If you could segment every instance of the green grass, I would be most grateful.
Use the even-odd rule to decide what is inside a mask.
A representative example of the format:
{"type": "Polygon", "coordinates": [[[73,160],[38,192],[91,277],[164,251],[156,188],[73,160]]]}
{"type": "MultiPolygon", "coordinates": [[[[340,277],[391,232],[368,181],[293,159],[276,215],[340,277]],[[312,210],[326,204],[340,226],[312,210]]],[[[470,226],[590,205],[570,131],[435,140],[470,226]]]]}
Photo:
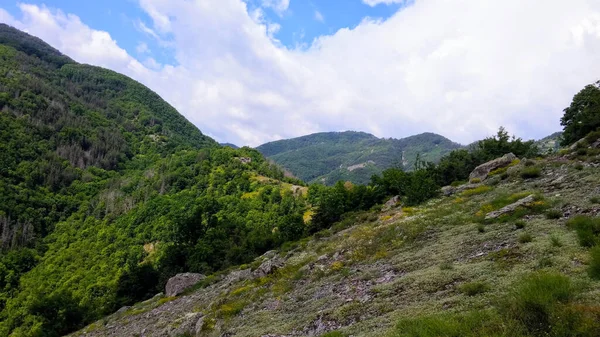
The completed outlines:
{"type": "Polygon", "coordinates": [[[515,228],[517,229],[521,229],[525,228],[526,224],[526,222],[522,220],[518,220],[516,221],[515,222],[515,228]]]}

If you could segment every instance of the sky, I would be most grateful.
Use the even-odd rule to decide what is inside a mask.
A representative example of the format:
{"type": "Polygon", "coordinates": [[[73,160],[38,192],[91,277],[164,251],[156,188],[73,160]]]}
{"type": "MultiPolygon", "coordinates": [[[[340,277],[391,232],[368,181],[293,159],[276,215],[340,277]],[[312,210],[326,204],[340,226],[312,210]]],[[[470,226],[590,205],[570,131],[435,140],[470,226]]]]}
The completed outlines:
{"type": "Polygon", "coordinates": [[[221,142],[255,146],[270,141],[324,131],[358,130],[384,137],[400,138],[424,132],[436,132],[463,144],[494,134],[501,125],[524,139],[541,138],[559,130],[562,111],[581,88],[600,79],[600,0],[588,0],[211,0],[115,0],[93,1],[55,0],[0,0],[0,21],[39,37],[78,62],[106,67],[136,79],[158,93],[206,134],[221,142]]]}

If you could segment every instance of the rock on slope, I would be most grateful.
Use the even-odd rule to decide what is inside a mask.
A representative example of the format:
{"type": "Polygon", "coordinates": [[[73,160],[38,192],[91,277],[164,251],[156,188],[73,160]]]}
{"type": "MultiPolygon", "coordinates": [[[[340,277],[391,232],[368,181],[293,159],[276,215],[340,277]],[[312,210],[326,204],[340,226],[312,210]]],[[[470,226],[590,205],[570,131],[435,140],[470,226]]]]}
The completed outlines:
{"type": "Polygon", "coordinates": [[[302,241],[273,257],[262,257],[251,265],[219,275],[211,275],[199,285],[197,290],[175,298],[155,298],[108,317],[72,336],[176,336],[185,333],[192,336],[316,336],[337,330],[343,336],[379,336],[399,332],[394,328],[398,320],[407,317],[420,317],[440,312],[452,313],[492,308],[495,298],[506,296],[519,278],[538,269],[561,272],[590,286],[581,289],[580,301],[596,307],[600,296],[600,283],[590,280],[585,271],[585,250],[578,245],[576,234],[565,226],[565,220],[578,214],[598,215],[600,207],[582,196],[600,195],[600,171],[590,166],[580,166],[561,157],[535,162],[543,174],[537,179],[522,179],[516,169],[505,180],[492,176],[476,188],[432,201],[418,208],[394,208],[380,213],[364,213],[344,223],[347,228],[333,234],[329,230],[309,240],[302,241]],[[490,220],[482,233],[477,226],[487,213],[500,209],[531,194],[536,194],[534,205],[519,209],[518,217],[527,225],[519,230],[509,218],[502,221],[490,220]],[[268,274],[251,273],[274,258],[281,262],[280,268],[268,274]],[[476,295],[469,295],[463,291],[464,284],[483,283],[489,287],[476,295]],[[561,219],[547,219],[542,212],[550,206],[561,213],[561,219]],[[525,231],[533,238],[530,243],[518,239],[525,231]],[[561,248],[552,244],[553,240],[560,242],[561,248]]]}

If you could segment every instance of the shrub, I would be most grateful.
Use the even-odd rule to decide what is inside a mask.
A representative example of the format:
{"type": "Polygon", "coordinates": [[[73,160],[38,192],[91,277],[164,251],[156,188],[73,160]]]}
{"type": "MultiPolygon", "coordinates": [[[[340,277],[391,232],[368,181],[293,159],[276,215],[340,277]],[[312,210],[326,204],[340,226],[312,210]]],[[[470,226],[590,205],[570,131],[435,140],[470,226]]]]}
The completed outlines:
{"type": "Polygon", "coordinates": [[[587,247],[592,247],[600,243],[600,218],[593,218],[586,216],[578,216],[571,219],[567,222],[567,226],[576,230],[579,241],[582,246],[587,247]]]}
{"type": "Polygon", "coordinates": [[[479,178],[472,178],[470,181],[470,183],[474,184],[479,183],[481,183],[481,179],[479,178]]]}
{"type": "Polygon", "coordinates": [[[526,226],[526,222],[522,220],[517,220],[519,221],[515,221],[515,228],[518,229],[522,229],[526,226]]]}
{"type": "Polygon", "coordinates": [[[473,296],[484,293],[485,292],[489,290],[489,286],[485,283],[481,282],[471,282],[463,284],[459,289],[460,291],[461,292],[468,296],[473,296]]]}
{"type": "Polygon", "coordinates": [[[561,242],[559,237],[555,235],[551,235],[550,237],[550,241],[552,245],[552,246],[556,247],[560,247],[562,246],[562,242],[561,242]]]}
{"type": "Polygon", "coordinates": [[[466,181],[453,181],[451,184],[451,186],[456,187],[463,185],[467,183],[466,181]]]}
{"type": "Polygon", "coordinates": [[[589,276],[595,279],[600,279],[600,246],[595,246],[597,247],[592,248],[590,252],[591,260],[590,259],[589,270],[589,276]]]}
{"type": "Polygon", "coordinates": [[[445,261],[439,265],[440,270],[452,270],[454,267],[452,262],[450,261],[445,261]]]}
{"type": "Polygon", "coordinates": [[[535,165],[535,161],[531,160],[526,160],[524,163],[524,164],[526,167],[530,167],[535,165]]]}
{"type": "Polygon", "coordinates": [[[528,243],[532,241],[533,239],[533,237],[528,233],[524,233],[520,235],[518,239],[519,242],[525,244],[523,243],[528,243]]]}
{"type": "Polygon", "coordinates": [[[577,170],[583,170],[584,166],[582,165],[584,164],[579,163],[575,164],[574,168],[577,170]]]}
{"type": "Polygon", "coordinates": [[[528,332],[538,335],[545,335],[551,332],[554,321],[562,318],[557,315],[560,305],[568,303],[574,297],[574,289],[568,277],[558,274],[540,272],[525,278],[502,308],[506,316],[523,324],[528,332]]]}
{"type": "Polygon", "coordinates": [[[477,228],[478,232],[483,233],[485,232],[485,225],[483,224],[478,224],[477,228]]]}
{"type": "Polygon", "coordinates": [[[545,214],[547,219],[559,219],[562,217],[562,213],[560,210],[554,209],[550,209],[545,214]]]}
{"type": "Polygon", "coordinates": [[[533,166],[529,167],[526,167],[521,171],[520,176],[525,179],[529,179],[536,178],[541,176],[541,169],[538,167],[533,166]]]}
{"type": "Polygon", "coordinates": [[[596,196],[591,198],[590,197],[590,202],[595,204],[599,204],[600,202],[600,197],[596,196]]]}

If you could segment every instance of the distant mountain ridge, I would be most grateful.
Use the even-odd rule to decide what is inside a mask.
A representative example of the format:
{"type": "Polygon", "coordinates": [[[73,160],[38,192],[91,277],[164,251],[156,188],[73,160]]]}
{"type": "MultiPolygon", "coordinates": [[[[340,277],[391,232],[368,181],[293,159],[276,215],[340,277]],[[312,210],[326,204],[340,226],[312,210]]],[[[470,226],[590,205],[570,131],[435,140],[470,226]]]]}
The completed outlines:
{"type": "Polygon", "coordinates": [[[444,155],[463,146],[440,135],[433,133],[424,133],[400,139],[387,138],[379,138],[369,133],[352,131],[343,132],[323,132],[295,138],[271,142],[258,146],[257,150],[301,179],[308,182],[320,182],[331,185],[339,180],[345,180],[360,184],[368,182],[372,175],[380,173],[385,169],[394,166],[400,166],[407,170],[412,170],[418,155],[422,161],[436,162],[444,155]]]}

